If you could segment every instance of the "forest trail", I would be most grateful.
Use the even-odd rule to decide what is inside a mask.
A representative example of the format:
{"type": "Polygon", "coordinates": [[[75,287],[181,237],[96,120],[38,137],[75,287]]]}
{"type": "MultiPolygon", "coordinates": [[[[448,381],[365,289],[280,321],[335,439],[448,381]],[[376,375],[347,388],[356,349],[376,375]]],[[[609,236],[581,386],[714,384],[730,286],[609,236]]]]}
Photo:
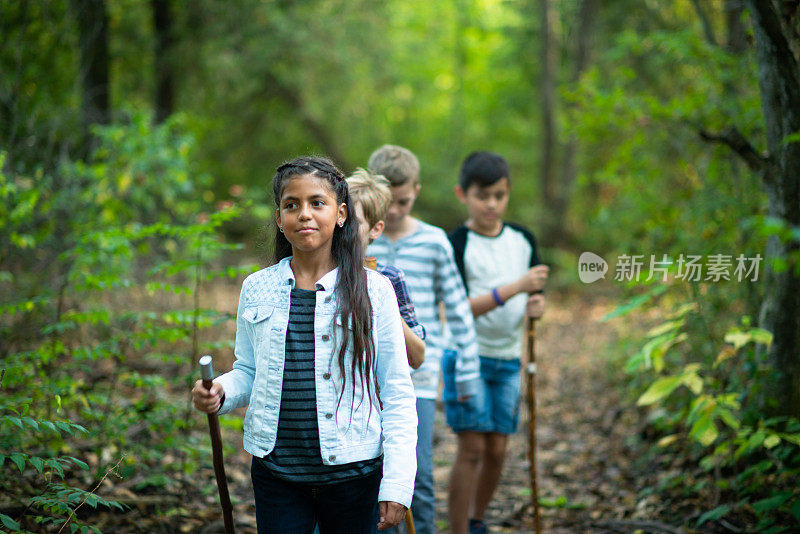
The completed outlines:
{"type": "MultiPolygon", "coordinates": [[[[646,524],[655,513],[653,502],[637,499],[635,468],[631,452],[626,447],[626,440],[633,431],[635,413],[623,411],[617,385],[624,377],[613,377],[608,352],[619,334],[620,325],[616,322],[604,323],[600,319],[614,309],[614,305],[598,298],[587,301],[576,295],[567,296],[550,294],[546,315],[536,328],[536,356],[538,375],[536,383],[537,464],[542,531],[549,534],[587,532],[633,532],[633,519],[646,524]]],[[[511,437],[503,478],[485,518],[492,532],[516,533],[533,532],[533,519],[530,492],[528,452],[528,411],[523,392],[519,430],[511,437]]],[[[440,532],[446,532],[447,504],[447,480],[456,449],[455,437],[444,424],[444,415],[439,413],[436,420],[435,474],[440,532]]]]}
{"type": "MultiPolygon", "coordinates": [[[[653,502],[637,499],[635,467],[631,451],[626,448],[626,439],[633,431],[633,414],[623,410],[614,384],[625,378],[612,376],[607,347],[617,339],[621,325],[600,322],[601,318],[615,308],[611,301],[598,298],[585,301],[581,295],[559,295],[554,293],[549,296],[547,315],[537,326],[536,354],[539,372],[537,379],[537,466],[543,531],[550,534],[585,532],[634,532],[632,520],[646,522],[658,515],[653,502]]],[[[528,448],[527,430],[528,414],[523,395],[519,430],[512,437],[502,480],[486,518],[492,532],[503,533],[533,532],[527,452],[528,448]]],[[[447,483],[456,448],[456,438],[445,424],[442,406],[439,402],[436,419],[434,457],[437,505],[437,532],[447,532],[447,483]]],[[[238,499],[235,515],[242,533],[256,532],[249,477],[250,456],[242,452],[226,460],[233,493],[238,499]]],[[[228,431],[226,437],[232,447],[241,450],[240,433],[228,431]]],[[[216,510],[216,494],[208,497],[210,510],[216,510]]]]}

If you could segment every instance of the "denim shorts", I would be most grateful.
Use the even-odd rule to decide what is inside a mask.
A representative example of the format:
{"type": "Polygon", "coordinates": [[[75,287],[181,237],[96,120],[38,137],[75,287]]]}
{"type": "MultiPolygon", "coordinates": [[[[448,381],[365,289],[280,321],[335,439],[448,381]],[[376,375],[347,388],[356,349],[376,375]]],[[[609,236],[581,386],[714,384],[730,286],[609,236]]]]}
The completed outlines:
{"type": "Polygon", "coordinates": [[[519,418],[520,384],[520,371],[521,363],[519,359],[503,359],[480,356],[480,382],[477,393],[464,402],[458,402],[455,385],[455,351],[445,350],[442,358],[445,410],[447,424],[456,432],[469,431],[487,433],[513,434],[516,430],[519,418]]]}

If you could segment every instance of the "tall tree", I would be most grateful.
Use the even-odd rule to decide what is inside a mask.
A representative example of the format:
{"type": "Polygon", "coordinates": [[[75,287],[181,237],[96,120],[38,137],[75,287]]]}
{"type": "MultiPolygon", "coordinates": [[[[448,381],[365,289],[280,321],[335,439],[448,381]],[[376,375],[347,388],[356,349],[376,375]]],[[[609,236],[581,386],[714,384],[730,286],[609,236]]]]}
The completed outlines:
{"type": "Polygon", "coordinates": [[[173,70],[173,61],[172,54],[174,41],[172,7],[170,0],[151,0],[151,5],[155,38],[154,64],[155,94],[155,118],[157,123],[163,122],[173,111],[174,103],[173,70]]]}
{"type": "MultiPolygon", "coordinates": [[[[798,32],[798,2],[781,2],[783,9],[781,13],[773,0],[747,0],[753,26],[758,63],[759,85],[762,98],[762,109],[766,126],[767,155],[763,163],[764,183],[768,197],[768,213],[794,227],[800,226],[800,142],[788,142],[787,137],[800,131],[800,69],[796,52],[800,47],[798,32]]],[[[777,411],[800,418],[800,277],[792,265],[781,272],[771,269],[767,271],[767,291],[762,306],[760,320],[762,325],[773,333],[774,339],[768,351],[768,358],[777,376],[777,387],[774,391],[777,411]]],[[[788,258],[799,251],[798,243],[786,243],[773,236],[767,244],[767,258],[788,258]]]]}
{"type": "MultiPolygon", "coordinates": [[[[557,197],[553,206],[555,224],[553,228],[558,228],[558,232],[555,237],[555,241],[562,244],[571,239],[566,230],[564,223],[568,207],[568,203],[578,171],[575,157],[578,149],[578,143],[575,135],[571,135],[563,151],[562,178],[557,197]]],[[[574,53],[574,68],[572,78],[572,84],[578,84],[583,73],[589,65],[591,46],[591,40],[597,17],[598,0],[582,0],[578,12],[576,43],[574,53]]]]}
{"type": "Polygon", "coordinates": [[[543,198],[548,214],[548,223],[545,232],[545,240],[553,243],[560,221],[556,219],[557,215],[553,208],[557,202],[558,192],[558,186],[556,176],[556,159],[557,135],[555,121],[555,56],[556,50],[553,42],[552,13],[549,0],[539,0],[541,43],[541,79],[542,101],[542,129],[543,133],[541,181],[543,198]]]}
{"type": "Polygon", "coordinates": [[[95,123],[107,124],[110,119],[109,62],[108,41],[108,18],[104,0],[70,0],[78,26],[80,55],[80,79],[82,95],[82,110],[84,125],[87,130],[89,125],[95,123]]]}

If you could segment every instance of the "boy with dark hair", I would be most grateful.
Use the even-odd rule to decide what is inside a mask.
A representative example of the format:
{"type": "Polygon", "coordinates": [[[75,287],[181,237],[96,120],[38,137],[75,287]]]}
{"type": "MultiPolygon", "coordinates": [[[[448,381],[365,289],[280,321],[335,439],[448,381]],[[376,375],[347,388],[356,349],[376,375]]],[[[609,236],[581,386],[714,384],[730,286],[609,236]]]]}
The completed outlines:
{"type": "Polygon", "coordinates": [[[412,217],[410,213],[419,190],[419,162],[415,155],[407,149],[393,145],[383,145],[370,156],[368,166],[370,171],[384,176],[390,180],[393,201],[384,219],[385,227],[383,234],[371,244],[367,252],[383,263],[399,267],[404,273],[419,319],[426,331],[426,349],[424,365],[411,373],[417,399],[418,428],[417,457],[417,470],[414,495],[411,507],[417,534],[433,534],[435,530],[435,508],[433,470],[433,427],[438,391],[440,367],[444,342],[439,316],[439,302],[443,303],[452,341],[457,350],[453,375],[455,395],[463,400],[473,395],[478,385],[479,373],[478,352],[470,307],[454,260],[452,247],[443,230],[412,217]]]}
{"type": "Polygon", "coordinates": [[[447,422],[458,436],[458,453],[451,472],[449,492],[449,511],[451,532],[477,534],[488,532],[483,517],[500,479],[509,434],[515,432],[518,420],[522,342],[522,325],[526,310],[533,317],[541,317],[544,307],[543,290],[549,269],[540,262],[534,236],[523,227],[503,221],[511,187],[509,167],[504,158],[492,152],[481,151],[470,154],[463,162],[455,192],[459,200],[468,207],[469,219],[448,236],[454,248],[455,260],[467,291],[477,334],[480,358],[480,386],[473,403],[459,402],[452,393],[451,363],[444,360],[445,403],[447,422]]]}

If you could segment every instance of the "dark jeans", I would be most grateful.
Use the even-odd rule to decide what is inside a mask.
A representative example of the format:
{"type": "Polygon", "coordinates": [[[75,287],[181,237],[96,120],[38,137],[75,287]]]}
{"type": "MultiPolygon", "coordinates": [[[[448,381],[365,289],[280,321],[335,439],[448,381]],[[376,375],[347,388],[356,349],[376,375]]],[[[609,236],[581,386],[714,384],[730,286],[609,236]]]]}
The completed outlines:
{"type": "Polygon", "coordinates": [[[316,522],[322,534],[376,533],[379,519],[378,492],[382,474],[380,470],[369,476],[337,483],[319,485],[297,484],[277,478],[255,457],[250,468],[255,497],[257,528],[259,534],[312,534],[316,522]]]}

